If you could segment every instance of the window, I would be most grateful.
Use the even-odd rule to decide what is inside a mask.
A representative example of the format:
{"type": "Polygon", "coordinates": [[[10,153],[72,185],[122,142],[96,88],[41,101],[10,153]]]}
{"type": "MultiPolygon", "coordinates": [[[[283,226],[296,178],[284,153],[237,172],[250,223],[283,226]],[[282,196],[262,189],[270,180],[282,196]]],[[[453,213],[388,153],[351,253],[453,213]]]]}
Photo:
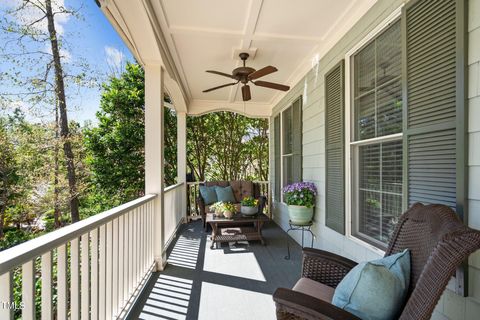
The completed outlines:
{"type": "Polygon", "coordinates": [[[274,168],[275,172],[274,191],[274,199],[279,202],[281,198],[281,182],[280,178],[281,174],[281,149],[280,142],[281,136],[280,119],[280,115],[277,115],[274,119],[274,168]]]}
{"type": "Polygon", "coordinates": [[[293,182],[298,182],[302,180],[302,120],[301,109],[302,103],[300,97],[278,115],[274,119],[274,127],[275,181],[275,201],[281,201],[281,188],[293,182]]]}
{"type": "Polygon", "coordinates": [[[384,248],[393,230],[397,218],[402,212],[403,143],[402,138],[402,85],[401,30],[400,21],[398,20],[378,34],[350,57],[350,62],[353,70],[351,99],[352,113],[352,131],[350,144],[352,156],[352,192],[352,235],[372,244],[384,248]]]}

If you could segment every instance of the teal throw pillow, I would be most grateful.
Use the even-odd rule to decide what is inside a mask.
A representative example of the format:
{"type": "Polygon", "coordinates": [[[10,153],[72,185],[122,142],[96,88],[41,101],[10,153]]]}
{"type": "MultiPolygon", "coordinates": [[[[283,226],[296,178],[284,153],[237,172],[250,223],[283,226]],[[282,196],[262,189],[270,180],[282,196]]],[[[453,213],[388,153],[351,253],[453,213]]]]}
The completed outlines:
{"type": "Polygon", "coordinates": [[[218,201],[217,198],[217,194],[215,190],[215,186],[208,187],[206,186],[201,186],[199,187],[200,193],[206,205],[209,205],[218,201]]]}
{"type": "Polygon", "coordinates": [[[236,203],[236,200],[234,196],[233,191],[231,186],[225,187],[224,188],[222,187],[216,186],[215,190],[218,201],[225,202],[236,203]]]}
{"type": "Polygon", "coordinates": [[[404,251],[381,259],[368,262],[361,263],[352,269],[339,284],[336,289],[332,300],[332,304],[349,312],[364,320],[384,320],[397,319],[401,308],[404,304],[410,281],[410,253],[407,248],[404,251]]]}

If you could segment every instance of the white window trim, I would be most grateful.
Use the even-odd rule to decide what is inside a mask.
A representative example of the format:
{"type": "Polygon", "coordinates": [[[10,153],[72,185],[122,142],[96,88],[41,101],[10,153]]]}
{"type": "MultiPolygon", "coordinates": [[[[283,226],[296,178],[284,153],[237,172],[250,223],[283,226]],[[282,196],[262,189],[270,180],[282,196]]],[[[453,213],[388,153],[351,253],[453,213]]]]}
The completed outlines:
{"type": "Polygon", "coordinates": [[[352,159],[352,148],[356,145],[375,142],[375,140],[383,140],[387,139],[396,140],[404,134],[402,133],[382,137],[359,141],[353,141],[351,135],[353,123],[351,118],[352,114],[351,105],[351,57],[366,44],[387,28],[400,17],[402,11],[403,3],[377,26],[365,37],[346,53],[345,58],[345,187],[345,224],[346,237],[350,240],[355,242],[378,254],[384,255],[385,251],[356,237],[352,233],[352,167],[355,163],[352,159]]]}

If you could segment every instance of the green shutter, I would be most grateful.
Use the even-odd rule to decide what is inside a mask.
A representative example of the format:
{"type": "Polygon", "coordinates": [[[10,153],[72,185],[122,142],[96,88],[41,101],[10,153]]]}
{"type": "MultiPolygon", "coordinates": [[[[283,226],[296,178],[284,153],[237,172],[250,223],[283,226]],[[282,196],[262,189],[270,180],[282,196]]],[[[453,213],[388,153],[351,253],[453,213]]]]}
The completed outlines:
{"type": "Polygon", "coordinates": [[[345,186],[344,182],[345,178],[344,173],[344,111],[344,61],[342,60],[325,75],[325,109],[326,165],[326,225],[339,233],[345,234],[345,186]]]}
{"type": "Polygon", "coordinates": [[[302,100],[301,96],[296,100],[295,100],[292,106],[293,112],[292,126],[293,132],[293,178],[292,176],[294,182],[298,182],[302,181],[302,119],[302,100]]]}
{"type": "Polygon", "coordinates": [[[274,195],[275,201],[280,201],[281,187],[281,143],[280,138],[281,140],[280,127],[280,115],[277,115],[274,119],[274,168],[275,172],[274,181],[274,191],[275,189],[274,195]]]}
{"type": "MultiPolygon", "coordinates": [[[[404,121],[403,125],[404,161],[404,180],[405,184],[404,199],[406,208],[416,202],[445,204],[453,208],[461,218],[466,219],[466,187],[468,178],[466,162],[467,156],[466,133],[465,88],[467,87],[465,77],[466,30],[465,25],[466,21],[464,0],[424,0],[408,2],[403,10],[404,73],[404,121]]],[[[464,286],[462,275],[457,273],[457,291],[462,294],[464,286]]]]}

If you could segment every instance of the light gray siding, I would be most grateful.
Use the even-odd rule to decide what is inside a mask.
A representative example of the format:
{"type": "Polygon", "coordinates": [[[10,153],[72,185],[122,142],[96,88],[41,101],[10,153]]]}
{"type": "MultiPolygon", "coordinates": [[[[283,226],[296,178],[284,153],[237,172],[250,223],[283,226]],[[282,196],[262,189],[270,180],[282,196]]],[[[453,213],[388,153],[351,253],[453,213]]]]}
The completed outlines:
{"type": "MultiPolygon", "coordinates": [[[[317,235],[313,246],[342,255],[357,261],[369,260],[379,257],[379,253],[344,236],[330,229],[325,226],[325,128],[324,99],[324,74],[343,58],[345,54],[405,1],[395,0],[379,0],[367,13],[326,55],[322,57],[318,65],[312,68],[305,77],[296,84],[274,109],[272,115],[274,116],[291,103],[298,95],[303,95],[303,178],[316,184],[319,191],[315,212],[315,224],[312,231],[317,235]]],[[[480,230],[480,0],[469,0],[469,19],[468,23],[469,39],[468,61],[469,65],[469,82],[468,87],[469,119],[468,124],[469,142],[469,226],[480,230]]],[[[432,319],[480,319],[480,251],[470,256],[469,265],[469,289],[470,297],[464,298],[457,295],[450,290],[446,290],[435,311],[432,319]]],[[[288,229],[288,214],[284,205],[280,203],[273,203],[274,220],[284,229],[288,229]]],[[[301,233],[289,233],[300,243],[301,233]]],[[[273,140],[270,144],[271,151],[273,156],[273,140]]],[[[271,182],[275,178],[271,169],[271,182]]],[[[275,165],[271,157],[272,167],[275,165]]],[[[270,123],[273,124],[273,116],[270,123]]]]}

